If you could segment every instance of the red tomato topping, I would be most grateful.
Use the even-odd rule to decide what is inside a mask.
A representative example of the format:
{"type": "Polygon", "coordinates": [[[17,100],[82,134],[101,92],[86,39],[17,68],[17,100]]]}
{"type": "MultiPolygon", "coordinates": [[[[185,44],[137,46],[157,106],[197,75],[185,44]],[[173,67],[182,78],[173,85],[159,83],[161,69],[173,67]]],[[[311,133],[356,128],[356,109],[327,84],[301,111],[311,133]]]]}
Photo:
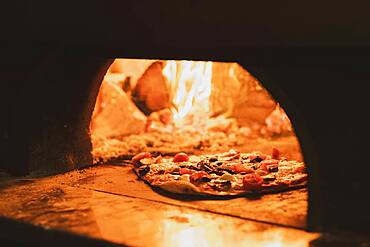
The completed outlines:
{"type": "Polygon", "coordinates": [[[196,171],[198,172],[194,172],[190,177],[190,181],[192,182],[196,182],[203,178],[209,178],[210,180],[210,175],[207,173],[203,171],[196,171]]]}
{"type": "Polygon", "coordinates": [[[137,163],[142,159],[146,158],[150,158],[153,156],[149,153],[147,152],[144,152],[140,153],[136,155],[132,158],[132,162],[137,163]]]}
{"type": "Polygon", "coordinates": [[[174,162],[180,162],[189,161],[189,158],[187,154],[185,153],[178,153],[174,156],[173,161],[174,162]]]}
{"type": "Polygon", "coordinates": [[[263,178],[257,174],[255,173],[250,173],[252,174],[247,174],[243,179],[243,184],[245,189],[248,190],[254,190],[260,188],[262,188],[261,187],[263,183],[263,178]]]}
{"type": "Polygon", "coordinates": [[[273,159],[279,159],[280,157],[280,152],[277,148],[273,148],[272,150],[272,154],[271,154],[273,159]]]}
{"type": "Polygon", "coordinates": [[[180,168],[180,171],[179,171],[181,175],[186,174],[192,174],[196,171],[186,168],[180,168]]]}

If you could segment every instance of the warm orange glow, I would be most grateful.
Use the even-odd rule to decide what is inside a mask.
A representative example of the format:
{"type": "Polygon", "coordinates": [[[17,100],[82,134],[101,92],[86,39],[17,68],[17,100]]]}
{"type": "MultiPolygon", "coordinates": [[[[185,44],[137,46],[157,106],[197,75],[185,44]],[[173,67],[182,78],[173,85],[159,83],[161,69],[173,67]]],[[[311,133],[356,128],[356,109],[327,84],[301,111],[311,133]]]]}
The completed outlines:
{"type": "Polygon", "coordinates": [[[299,148],[295,147],[296,141],[291,123],[284,111],[279,105],[263,87],[258,80],[237,63],[230,63],[203,61],[128,59],[116,59],[107,72],[101,85],[91,120],[90,129],[94,161],[106,161],[112,158],[143,151],[151,151],[165,150],[171,153],[179,150],[192,152],[192,149],[206,151],[224,151],[234,147],[245,148],[249,151],[258,150],[262,152],[269,152],[273,144],[269,145],[263,144],[269,137],[278,138],[292,137],[293,149],[289,143],[286,149],[285,144],[279,145],[289,159],[302,160],[299,148]]]}
{"type": "Polygon", "coordinates": [[[204,123],[207,118],[210,111],[209,104],[209,100],[211,93],[212,67],[212,62],[182,61],[167,61],[166,65],[163,70],[163,74],[168,80],[170,90],[171,108],[173,115],[173,119],[177,125],[182,125],[190,122],[191,124],[195,125],[204,123]]]}
{"type": "Polygon", "coordinates": [[[247,234],[235,235],[235,225],[228,225],[228,218],[221,218],[217,219],[207,215],[183,213],[175,212],[170,210],[166,212],[167,217],[162,220],[162,224],[159,227],[162,237],[161,246],[178,246],[182,247],[195,246],[209,247],[228,246],[250,246],[273,247],[280,247],[284,246],[291,247],[301,247],[308,246],[309,241],[319,236],[319,234],[313,233],[302,232],[292,229],[263,228],[257,230],[250,226],[246,221],[244,225],[239,225],[237,230],[247,234]]]}

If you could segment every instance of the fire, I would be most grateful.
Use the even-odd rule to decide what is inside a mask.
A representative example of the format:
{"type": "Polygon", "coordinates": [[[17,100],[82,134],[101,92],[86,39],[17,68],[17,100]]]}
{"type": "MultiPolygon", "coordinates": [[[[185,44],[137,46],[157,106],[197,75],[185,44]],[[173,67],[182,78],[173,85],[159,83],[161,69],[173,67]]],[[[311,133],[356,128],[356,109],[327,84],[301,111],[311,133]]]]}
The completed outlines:
{"type": "Polygon", "coordinates": [[[170,91],[171,111],[173,115],[173,119],[176,124],[179,125],[189,124],[189,122],[194,125],[204,123],[208,116],[210,111],[209,101],[211,93],[212,69],[212,62],[186,61],[167,61],[166,65],[163,69],[162,73],[167,79],[170,91]]]}
{"type": "MultiPolygon", "coordinates": [[[[285,113],[256,79],[237,63],[230,63],[203,61],[124,59],[116,59],[107,72],[101,85],[90,124],[90,132],[95,160],[106,160],[130,153],[134,153],[149,149],[173,150],[188,150],[221,151],[239,146],[248,146],[250,138],[254,138],[259,141],[259,137],[267,138],[285,136],[289,137],[295,134],[288,117],[285,113]]],[[[302,160],[300,153],[294,153],[294,159],[302,160]]],[[[264,151],[267,146],[261,143],[260,151],[264,151]]]]}

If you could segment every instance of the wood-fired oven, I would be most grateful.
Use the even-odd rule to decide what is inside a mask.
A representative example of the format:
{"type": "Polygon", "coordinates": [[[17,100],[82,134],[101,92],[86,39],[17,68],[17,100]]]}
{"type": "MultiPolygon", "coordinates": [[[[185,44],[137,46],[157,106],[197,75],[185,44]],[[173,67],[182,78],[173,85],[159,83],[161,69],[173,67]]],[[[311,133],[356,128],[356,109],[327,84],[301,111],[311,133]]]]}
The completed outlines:
{"type": "MultiPolygon", "coordinates": [[[[1,145],[0,167],[2,171],[0,216],[1,239],[36,245],[59,239],[60,243],[103,244],[147,245],[151,242],[160,241],[157,245],[168,246],[179,244],[171,236],[189,241],[189,246],[200,243],[213,245],[211,234],[222,236],[221,246],[233,243],[268,244],[269,239],[281,244],[296,244],[292,239],[302,239],[302,245],[324,233],[368,234],[370,222],[368,145],[369,135],[368,107],[366,86],[370,80],[370,70],[368,66],[370,37],[366,23],[367,15],[365,6],[351,6],[351,11],[340,3],[301,7],[298,3],[251,3],[240,1],[229,4],[207,1],[174,2],[168,1],[153,2],[115,1],[80,3],[54,3],[42,1],[11,6],[13,10],[4,14],[5,18],[15,17],[9,25],[5,25],[1,38],[0,79],[2,83],[1,111],[5,120],[0,123],[1,145]],[[294,157],[305,161],[309,176],[308,188],[258,197],[227,200],[191,200],[186,197],[164,195],[135,180],[123,160],[132,156],[134,150],[106,155],[97,149],[91,134],[93,121],[104,82],[116,82],[125,93],[140,81],[145,73],[150,85],[159,85],[156,77],[165,75],[164,66],[185,60],[195,62],[208,61],[213,64],[213,75],[226,84],[218,87],[222,95],[233,82],[229,73],[240,73],[238,81],[247,80],[249,87],[262,87],[262,93],[244,97],[261,97],[266,104],[253,106],[271,110],[262,116],[263,122],[273,110],[284,109],[292,125],[290,144],[285,147],[288,152],[294,149],[294,157]],[[135,73],[119,78],[120,70],[136,65],[140,67],[135,73]],[[227,235],[226,232],[236,232],[240,236],[252,236],[245,239],[227,235]],[[146,242],[132,231],[148,234],[146,242]],[[135,207],[141,212],[134,221],[135,207]],[[207,225],[208,232],[195,227],[207,225]],[[121,224],[132,224],[131,230],[121,224]],[[163,223],[157,232],[158,222],[163,223]]],[[[138,128],[146,128],[146,120],[157,106],[150,109],[138,107],[143,117],[129,120],[138,128]]],[[[252,128],[246,117],[244,131],[266,133],[261,127],[252,128]]],[[[227,102],[219,99],[211,102],[224,112],[228,110],[227,102]]],[[[249,103],[232,101],[233,109],[244,109],[249,103]]],[[[130,100],[130,105],[141,100],[137,93],[130,100]]],[[[226,143],[231,138],[228,132],[220,142],[226,143]]],[[[279,143],[270,139],[266,149],[279,143]]],[[[234,99],[236,94],[230,93],[225,98],[234,99]]],[[[238,87],[238,96],[243,95],[243,88],[238,87]]],[[[253,111],[242,114],[251,117],[253,111]]],[[[358,241],[349,236],[346,241],[358,241]]],[[[312,245],[321,243],[317,239],[312,245]]]]}

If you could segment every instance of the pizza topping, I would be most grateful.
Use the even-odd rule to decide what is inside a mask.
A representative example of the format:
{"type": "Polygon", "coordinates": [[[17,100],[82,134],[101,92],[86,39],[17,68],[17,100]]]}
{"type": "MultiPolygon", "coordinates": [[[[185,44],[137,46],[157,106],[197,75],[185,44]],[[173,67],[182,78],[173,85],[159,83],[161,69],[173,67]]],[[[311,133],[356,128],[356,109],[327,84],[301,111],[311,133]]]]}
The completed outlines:
{"type": "Polygon", "coordinates": [[[268,183],[273,181],[276,180],[276,177],[272,175],[267,175],[269,176],[264,176],[263,179],[264,183],[268,183]]]}
{"type": "Polygon", "coordinates": [[[192,174],[196,171],[186,168],[181,168],[180,167],[179,172],[181,175],[186,174],[192,174]]]}
{"type": "Polygon", "coordinates": [[[230,161],[234,159],[239,159],[240,157],[240,152],[236,150],[232,149],[230,151],[223,154],[222,157],[223,157],[222,160],[226,161],[230,161]]]}
{"type": "Polygon", "coordinates": [[[235,172],[230,165],[231,164],[224,164],[220,166],[215,169],[215,172],[221,174],[225,173],[222,171],[230,172],[228,173],[235,174],[235,172]]]}
{"type": "Polygon", "coordinates": [[[144,159],[140,159],[139,163],[142,165],[152,165],[150,164],[154,163],[152,159],[153,158],[142,158],[144,159]]]}
{"type": "Polygon", "coordinates": [[[266,159],[267,157],[266,155],[260,154],[252,154],[248,156],[248,160],[249,159],[251,163],[258,163],[266,159]]]}
{"type": "Polygon", "coordinates": [[[230,149],[229,151],[223,154],[223,157],[229,157],[234,156],[240,154],[240,152],[234,149],[230,149]]]}
{"type": "Polygon", "coordinates": [[[136,155],[132,158],[132,162],[137,165],[140,165],[139,161],[145,158],[150,158],[153,156],[149,153],[147,152],[143,152],[141,153],[140,153],[136,155]]]}
{"type": "Polygon", "coordinates": [[[162,169],[156,172],[157,175],[165,174],[166,172],[167,171],[162,169]]]}
{"type": "Polygon", "coordinates": [[[299,173],[306,173],[306,170],[304,166],[298,166],[300,167],[296,167],[294,170],[294,172],[299,173]]]}
{"type": "Polygon", "coordinates": [[[207,161],[203,160],[199,162],[197,163],[199,164],[197,164],[200,169],[207,172],[208,173],[212,172],[213,170],[213,168],[207,161]]]}
{"type": "Polygon", "coordinates": [[[246,173],[250,173],[254,172],[253,169],[243,164],[239,163],[235,163],[231,165],[231,169],[236,173],[240,173],[241,174],[246,173]]]}
{"type": "Polygon", "coordinates": [[[279,171],[278,164],[279,162],[276,160],[265,160],[261,162],[259,167],[258,168],[259,170],[264,171],[268,173],[269,172],[277,172],[279,171]]]}
{"type": "Polygon", "coordinates": [[[269,174],[270,173],[266,170],[259,169],[254,172],[261,176],[264,176],[269,174]]]}
{"type": "Polygon", "coordinates": [[[235,177],[230,174],[226,172],[220,177],[219,178],[220,180],[235,181],[235,177]]]}
{"type": "Polygon", "coordinates": [[[158,163],[162,162],[163,159],[161,155],[160,155],[156,157],[155,157],[153,161],[154,161],[155,164],[159,164],[158,163]]]}
{"type": "Polygon", "coordinates": [[[221,161],[219,161],[215,163],[217,166],[220,166],[224,163],[221,161]]]}
{"type": "Polygon", "coordinates": [[[226,191],[230,190],[232,186],[231,181],[225,180],[214,180],[212,184],[211,183],[211,187],[217,190],[222,191],[226,191]]]}
{"type": "Polygon", "coordinates": [[[190,175],[188,174],[183,174],[185,175],[181,175],[179,179],[185,181],[189,182],[190,180],[190,175]]]}
{"type": "Polygon", "coordinates": [[[185,168],[198,171],[200,170],[199,168],[196,164],[188,163],[183,163],[185,164],[180,164],[179,167],[181,168],[185,168]]]}
{"type": "Polygon", "coordinates": [[[279,161],[274,159],[268,159],[270,160],[265,160],[261,162],[261,167],[266,167],[270,165],[275,165],[279,163],[279,161]]]}
{"type": "Polygon", "coordinates": [[[264,160],[260,157],[258,156],[250,160],[251,163],[258,163],[264,160]]]}
{"type": "Polygon", "coordinates": [[[199,182],[207,182],[211,181],[210,175],[207,173],[203,171],[199,171],[194,173],[190,176],[190,181],[194,183],[199,182]]]}
{"type": "Polygon", "coordinates": [[[223,158],[224,161],[230,161],[235,160],[240,158],[240,154],[236,154],[233,156],[228,156],[223,158]]]}
{"type": "Polygon", "coordinates": [[[279,170],[277,165],[271,165],[269,166],[268,167],[268,171],[271,172],[278,172],[279,170]]]}
{"type": "Polygon", "coordinates": [[[280,153],[278,150],[272,151],[271,155],[267,155],[256,152],[252,153],[240,153],[234,150],[225,153],[191,156],[184,153],[178,153],[172,158],[158,156],[154,157],[149,153],[141,153],[135,156],[132,160],[135,166],[135,170],[138,176],[147,181],[154,186],[159,186],[171,181],[178,181],[179,185],[187,187],[185,183],[191,183],[199,189],[195,193],[201,193],[219,195],[237,195],[245,193],[259,193],[280,190],[289,187],[294,187],[300,185],[304,185],[307,180],[307,176],[304,163],[290,160],[280,157],[280,153]]]}
{"type": "Polygon", "coordinates": [[[218,158],[216,157],[213,157],[209,158],[210,163],[211,162],[215,162],[218,161],[218,158]]]}
{"type": "Polygon", "coordinates": [[[189,156],[185,153],[178,153],[174,156],[173,161],[174,162],[180,162],[189,161],[189,156]]]}
{"type": "Polygon", "coordinates": [[[243,181],[244,188],[247,190],[255,190],[261,188],[261,187],[263,183],[264,182],[262,177],[255,173],[251,174],[246,174],[248,175],[244,176],[243,181]]]}
{"type": "Polygon", "coordinates": [[[174,175],[179,175],[180,173],[180,168],[179,167],[175,167],[175,168],[169,170],[166,172],[174,175]]]}
{"type": "Polygon", "coordinates": [[[147,166],[143,166],[138,169],[138,172],[140,176],[145,176],[150,170],[150,166],[146,165],[147,166]]]}
{"type": "Polygon", "coordinates": [[[277,148],[273,148],[272,150],[272,154],[271,155],[273,159],[279,159],[280,157],[280,153],[278,149],[277,148]]]}

